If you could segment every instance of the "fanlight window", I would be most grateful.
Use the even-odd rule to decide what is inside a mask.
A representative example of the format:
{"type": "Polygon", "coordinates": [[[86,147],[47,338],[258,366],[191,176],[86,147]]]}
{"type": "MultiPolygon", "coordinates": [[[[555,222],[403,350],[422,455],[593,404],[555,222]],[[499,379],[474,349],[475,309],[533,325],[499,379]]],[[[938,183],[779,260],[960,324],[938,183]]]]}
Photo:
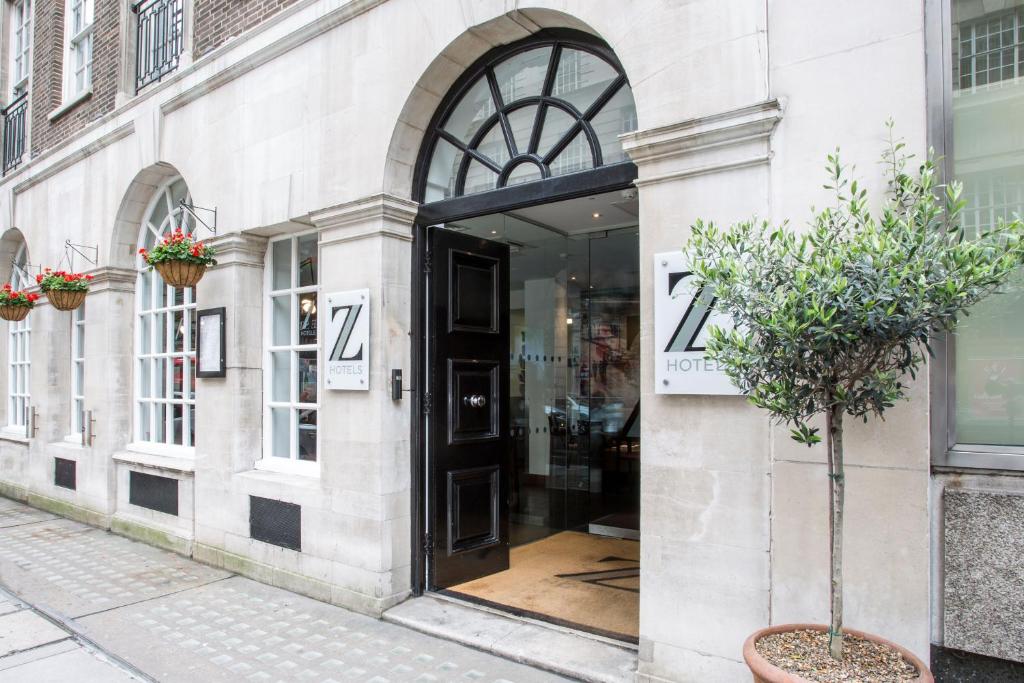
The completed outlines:
{"type": "Polygon", "coordinates": [[[562,41],[530,46],[485,66],[476,78],[467,83],[441,117],[433,132],[436,139],[428,169],[424,202],[431,202],[536,181],[627,161],[617,136],[636,130],[636,112],[632,91],[620,67],[593,47],[562,41]]]}

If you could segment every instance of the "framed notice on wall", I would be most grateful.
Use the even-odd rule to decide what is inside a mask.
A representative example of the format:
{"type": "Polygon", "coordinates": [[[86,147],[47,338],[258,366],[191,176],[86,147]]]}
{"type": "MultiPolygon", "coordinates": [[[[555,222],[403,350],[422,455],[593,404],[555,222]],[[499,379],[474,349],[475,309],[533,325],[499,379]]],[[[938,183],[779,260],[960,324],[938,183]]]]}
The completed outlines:
{"type": "Polygon", "coordinates": [[[197,310],[197,335],[196,376],[200,378],[214,378],[226,376],[225,350],[225,307],[197,310]]]}
{"type": "Polygon", "coordinates": [[[662,394],[735,395],[740,393],[716,362],[705,357],[705,346],[709,326],[732,327],[732,319],[714,311],[714,298],[696,284],[696,279],[682,250],[654,254],[655,392],[662,394]]]}
{"type": "Polygon", "coordinates": [[[328,294],[326,298],[328,316],[325,339],[325,352],[327,356],[326,387],[332,390],[369,390],[369,335],[370,293],[368,289],[362,289],[328,294]]]}

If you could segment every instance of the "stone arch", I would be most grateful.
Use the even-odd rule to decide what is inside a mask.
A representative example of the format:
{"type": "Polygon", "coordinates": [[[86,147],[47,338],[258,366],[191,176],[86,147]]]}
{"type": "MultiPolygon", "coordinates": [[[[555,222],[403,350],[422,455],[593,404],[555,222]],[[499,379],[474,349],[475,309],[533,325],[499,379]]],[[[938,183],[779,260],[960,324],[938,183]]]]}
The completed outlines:
{"type": "Polygon", "coordinates": [[[116,215],[108,260],[109,266],[132,269],[136,267],[136,256],[139,231],[145,212],[158,189],[172,179],[181,175],[177,168],[166,162],[157,162],[136,174],[125,192],[116,215]]]}
{"type": "Polygon", "coordinates": [[[5,231],[0,238],[0,284],[10,282],[13,275],[13,262],[19,250],[23,245],[28,253],[28,245],[23,233],[17,228],[12,227],[5,231]]]}
{"type": "Polygon", "coordinates": [[[466,69],[494,48],[524,39],[545,29],[556,28],[574,29],[604,40],[600,33],[581,19],[560,11],[538,8],[520,8],[471,27],[448,44],[428,65],[409,94],[398,118],[389,146],[384,171],[383,186],[384,192],[404,199],[412,199],[415,168],[422,144],[431,120],[442,100],[466,69]]]}

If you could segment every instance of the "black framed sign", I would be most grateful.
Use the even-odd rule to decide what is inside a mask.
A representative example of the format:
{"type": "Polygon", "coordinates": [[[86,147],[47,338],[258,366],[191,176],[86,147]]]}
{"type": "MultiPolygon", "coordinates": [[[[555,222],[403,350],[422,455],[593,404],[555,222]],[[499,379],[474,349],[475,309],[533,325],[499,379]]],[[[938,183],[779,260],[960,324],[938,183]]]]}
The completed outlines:
{"type": "Polygon", "coordinates": [[[225,307],[197,310],[196,376],[200,378],[214,378],[226,376],[225,348],[225,321],[226,311],[225,307]]]}

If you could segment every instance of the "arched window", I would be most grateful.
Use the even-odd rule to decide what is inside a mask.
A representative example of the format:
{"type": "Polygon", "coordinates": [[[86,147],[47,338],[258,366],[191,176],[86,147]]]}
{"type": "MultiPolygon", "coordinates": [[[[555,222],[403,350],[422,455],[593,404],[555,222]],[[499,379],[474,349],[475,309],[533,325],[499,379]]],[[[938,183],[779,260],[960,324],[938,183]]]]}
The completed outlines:
{"type": "Polygon", "coordinates": [[[423,202],[432,202],[590,170],[627,161],[617,136],[636,130],[636,111],[632,92],[620,65],[608,48],[591,40],[561,37],[535,38],[499,50],[485,58],[457,84],[436,115],[428,135],[434,136],[426,173],[423,202]]]}
{"type": "MultiPolygon", "coordinates": [[[[136,295],[135,394],[136,398],[135,441],[186,447],[195,446],[195,294],[193,288],[176,288],[166,285],[158,273],[146,265],[140,256],[136,295]]],[[[178,226],[188,233],[194,230],[193,218],[181,208],[181,201],[192,202],[183,178],[176,178],[163,185],[151,201],[141,226],[138,246],[149,250],[178,226]]]]}
{"type": "MultiPolygon", "coordinates": [[[[30,324],[32,316],[30,315],[21,321],[8,323],[8,426],[25,427],[27,420],[27,409],[30,404],[30,371],[31,363],[30,324]]],[[[10,282],[13,288],[19,290],[35,284],[28,275],[25,269],[28,263],[28,251],[23,241],[17,249],[13,264],[10,282]]]]}

